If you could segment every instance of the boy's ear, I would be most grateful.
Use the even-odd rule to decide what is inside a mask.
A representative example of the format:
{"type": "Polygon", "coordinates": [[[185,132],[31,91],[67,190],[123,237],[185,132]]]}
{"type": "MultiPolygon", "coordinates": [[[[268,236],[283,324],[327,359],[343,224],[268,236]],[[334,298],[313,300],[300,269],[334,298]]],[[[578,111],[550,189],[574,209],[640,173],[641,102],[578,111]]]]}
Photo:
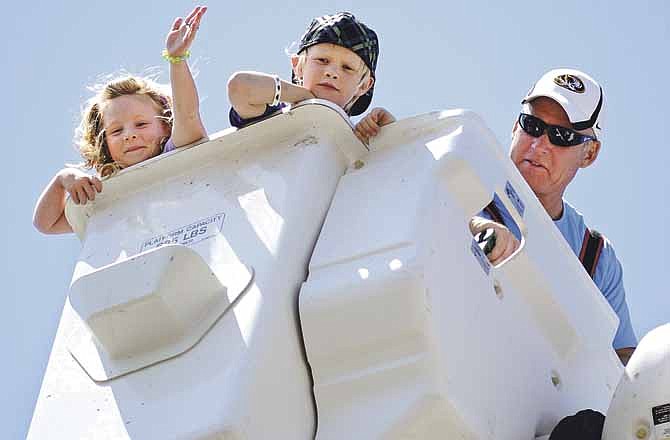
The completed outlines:
{"type": "Polygon", "coordinates": [[[294,73],[297,78],[302,77],[302,67],[303,69],[302,63],[298,62],[300,61],[300,56],[296,54],[291,55],[291,60],[293,71],[294,73]]]}
{"type": "Polygon", "coordinates": [[[373,86],[374,82],[374,78],[370,75],[367,80],[361,82],[361,83],[359,87],[359,93],[356,95],[361,96],[363,95],[373,86]]]}

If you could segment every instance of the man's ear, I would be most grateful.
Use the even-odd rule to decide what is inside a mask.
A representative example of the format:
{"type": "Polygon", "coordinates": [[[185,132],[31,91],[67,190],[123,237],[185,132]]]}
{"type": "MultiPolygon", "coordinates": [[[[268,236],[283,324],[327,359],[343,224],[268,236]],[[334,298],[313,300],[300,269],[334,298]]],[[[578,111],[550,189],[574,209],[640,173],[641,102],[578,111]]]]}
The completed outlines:
{"type": "Polygon", "coordinates": [[[589,141],[585,149],[581,164],[580,163],[580,168],[585,168],[591,165],[596,160],[600,150],[601,142],[597,140],[589,141]]]}

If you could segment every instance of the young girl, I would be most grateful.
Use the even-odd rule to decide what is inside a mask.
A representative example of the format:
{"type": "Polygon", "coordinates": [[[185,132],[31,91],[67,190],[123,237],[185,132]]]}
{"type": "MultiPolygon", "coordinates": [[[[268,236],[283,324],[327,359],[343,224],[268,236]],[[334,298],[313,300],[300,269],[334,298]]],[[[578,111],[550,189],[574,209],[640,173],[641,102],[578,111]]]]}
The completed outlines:
{"type": "Polygon", "coordinates": [[[85,204],[104,188],[100,178],[109,177],[119,170],[178,147],[190,144],[205,137],[206,133],[200,118],[197,93],[193,79],[185,60],[206,8],[196,7],[185,19],[177,18],[168,33],[164,56],[170,63],[170,69],[173,98],[158,84],[147,78],[128,76],[114,79],[106,83],[88,102],[76,133],[76,142],[84,161],[82,165],[87,168],[94,168],[100,177],[89,175],[78,168],[66,168],[57,173],[40,196],[35,209],[33,223],[40,232],[51,234],[73,232],[64,214],[67,195],[71,197],[75,204],[85,204]]]}
{"type": "Polygon", "coordinates": [[[230,111],[230,124],[236,127],[242,127],[266,117],[283,107],[285,103],[294,103],[312,98],[326,99],[338,105],[351,116],[360,115],[367,109],[372,98],[375,73],[379,50],[377,34],[347,11],[330,16],[327,15],[315,18],[301,39],[297,53],[291,57],[293,70],[291,82],[281,80],[278,76],[257,72],[237,72],[232,75],[228,83],[228,93],[232,107],[230,111]]]}

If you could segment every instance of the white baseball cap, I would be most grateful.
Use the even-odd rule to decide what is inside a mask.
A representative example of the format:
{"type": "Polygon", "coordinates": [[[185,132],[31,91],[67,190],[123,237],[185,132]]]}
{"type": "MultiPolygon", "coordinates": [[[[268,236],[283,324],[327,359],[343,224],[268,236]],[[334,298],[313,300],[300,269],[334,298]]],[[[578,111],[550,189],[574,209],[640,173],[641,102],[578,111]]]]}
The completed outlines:
{"type": "Polygon", "coordinates": [[[604,98],[602,88],[591,76],[578,70],[564,68],[551,70],[543,75],[528,92],[521,104],[526,104],[538,97],[546,97],[554,100],[563,108],[575,130],[584,130],[592,127],[598,139],[601,135],[602,129],[604,98]]]}

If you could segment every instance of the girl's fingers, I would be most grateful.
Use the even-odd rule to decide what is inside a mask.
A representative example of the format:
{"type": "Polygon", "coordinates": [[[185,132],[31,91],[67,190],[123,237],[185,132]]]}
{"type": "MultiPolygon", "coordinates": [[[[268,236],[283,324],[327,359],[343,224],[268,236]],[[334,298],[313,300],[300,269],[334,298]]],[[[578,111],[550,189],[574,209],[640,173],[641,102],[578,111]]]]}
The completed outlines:
{"type": "Polygon", "coordinates": [[[94,200],[96,192],[93,186],[90,182],[85,182],[82,186],[88,200],[94,200]]]}
{"type": "Polygon", "coordinates": [[[85,205],[87,200],[85,191],[80,187],[79,186],[76,190],[77,197],[80,205],[85,205]]]}
{"type": "Polygon", "coordinates": [[[199,28],[201,19],[204,13],[207,9],[206,7],[203,7],[198,10],[196,14],[192,19],[190,23],[190,25],[193,35],[196,33],[199,28]]]}
{"type": "Polygon", "coordinates": [[[206,11],[207,9],[206,7],[202,7],[197,13],[194,18],[193,21],[196,26],[198,26],[202,17],[206,11]]]}
{"type": "Polygon", "coordinates": [[[75,190],[73,190],[69,192],[71,198],[75,204],[79,205],[80,203],[79,198],[75,190]]]}
{"type": "Polygon", "coordinates": [[[186,24],[190,25],[193,19],[197,14],[199,12],[199,8],[201,7],[197,7],[193,9],[186,18],[186,24]]]}
{"type": "Polygon", "coordinates": [[[102,183],[100,179],[94,176],[91,179],[93,185],[98,193],[100,193],[102,190],[102,183]]]}
{"type": "Polygon", "coordinates": [[[174,31],[180,31],[180,36],[183,42],[188,46],[195,37],[195,35],[199,26],[201,17],[208,8],[197,6],[184,18],[178,17],[173,24],[172,29],[174,31]]]}
{"type": "Polygon", "coordinates": [[[82,205],[85,205],[90,199],[88,196],[85,185],[83,185],[79,187],[78,192],[79,197],[82,205]]]}
{"type": "Polygon", "coordinates": [[[197,31],[198,31],[200,24],[200,19],[201,15],[197,16],[196,17],[191,24],[190,29],[191,32],[194,36],[197,31]]]}

